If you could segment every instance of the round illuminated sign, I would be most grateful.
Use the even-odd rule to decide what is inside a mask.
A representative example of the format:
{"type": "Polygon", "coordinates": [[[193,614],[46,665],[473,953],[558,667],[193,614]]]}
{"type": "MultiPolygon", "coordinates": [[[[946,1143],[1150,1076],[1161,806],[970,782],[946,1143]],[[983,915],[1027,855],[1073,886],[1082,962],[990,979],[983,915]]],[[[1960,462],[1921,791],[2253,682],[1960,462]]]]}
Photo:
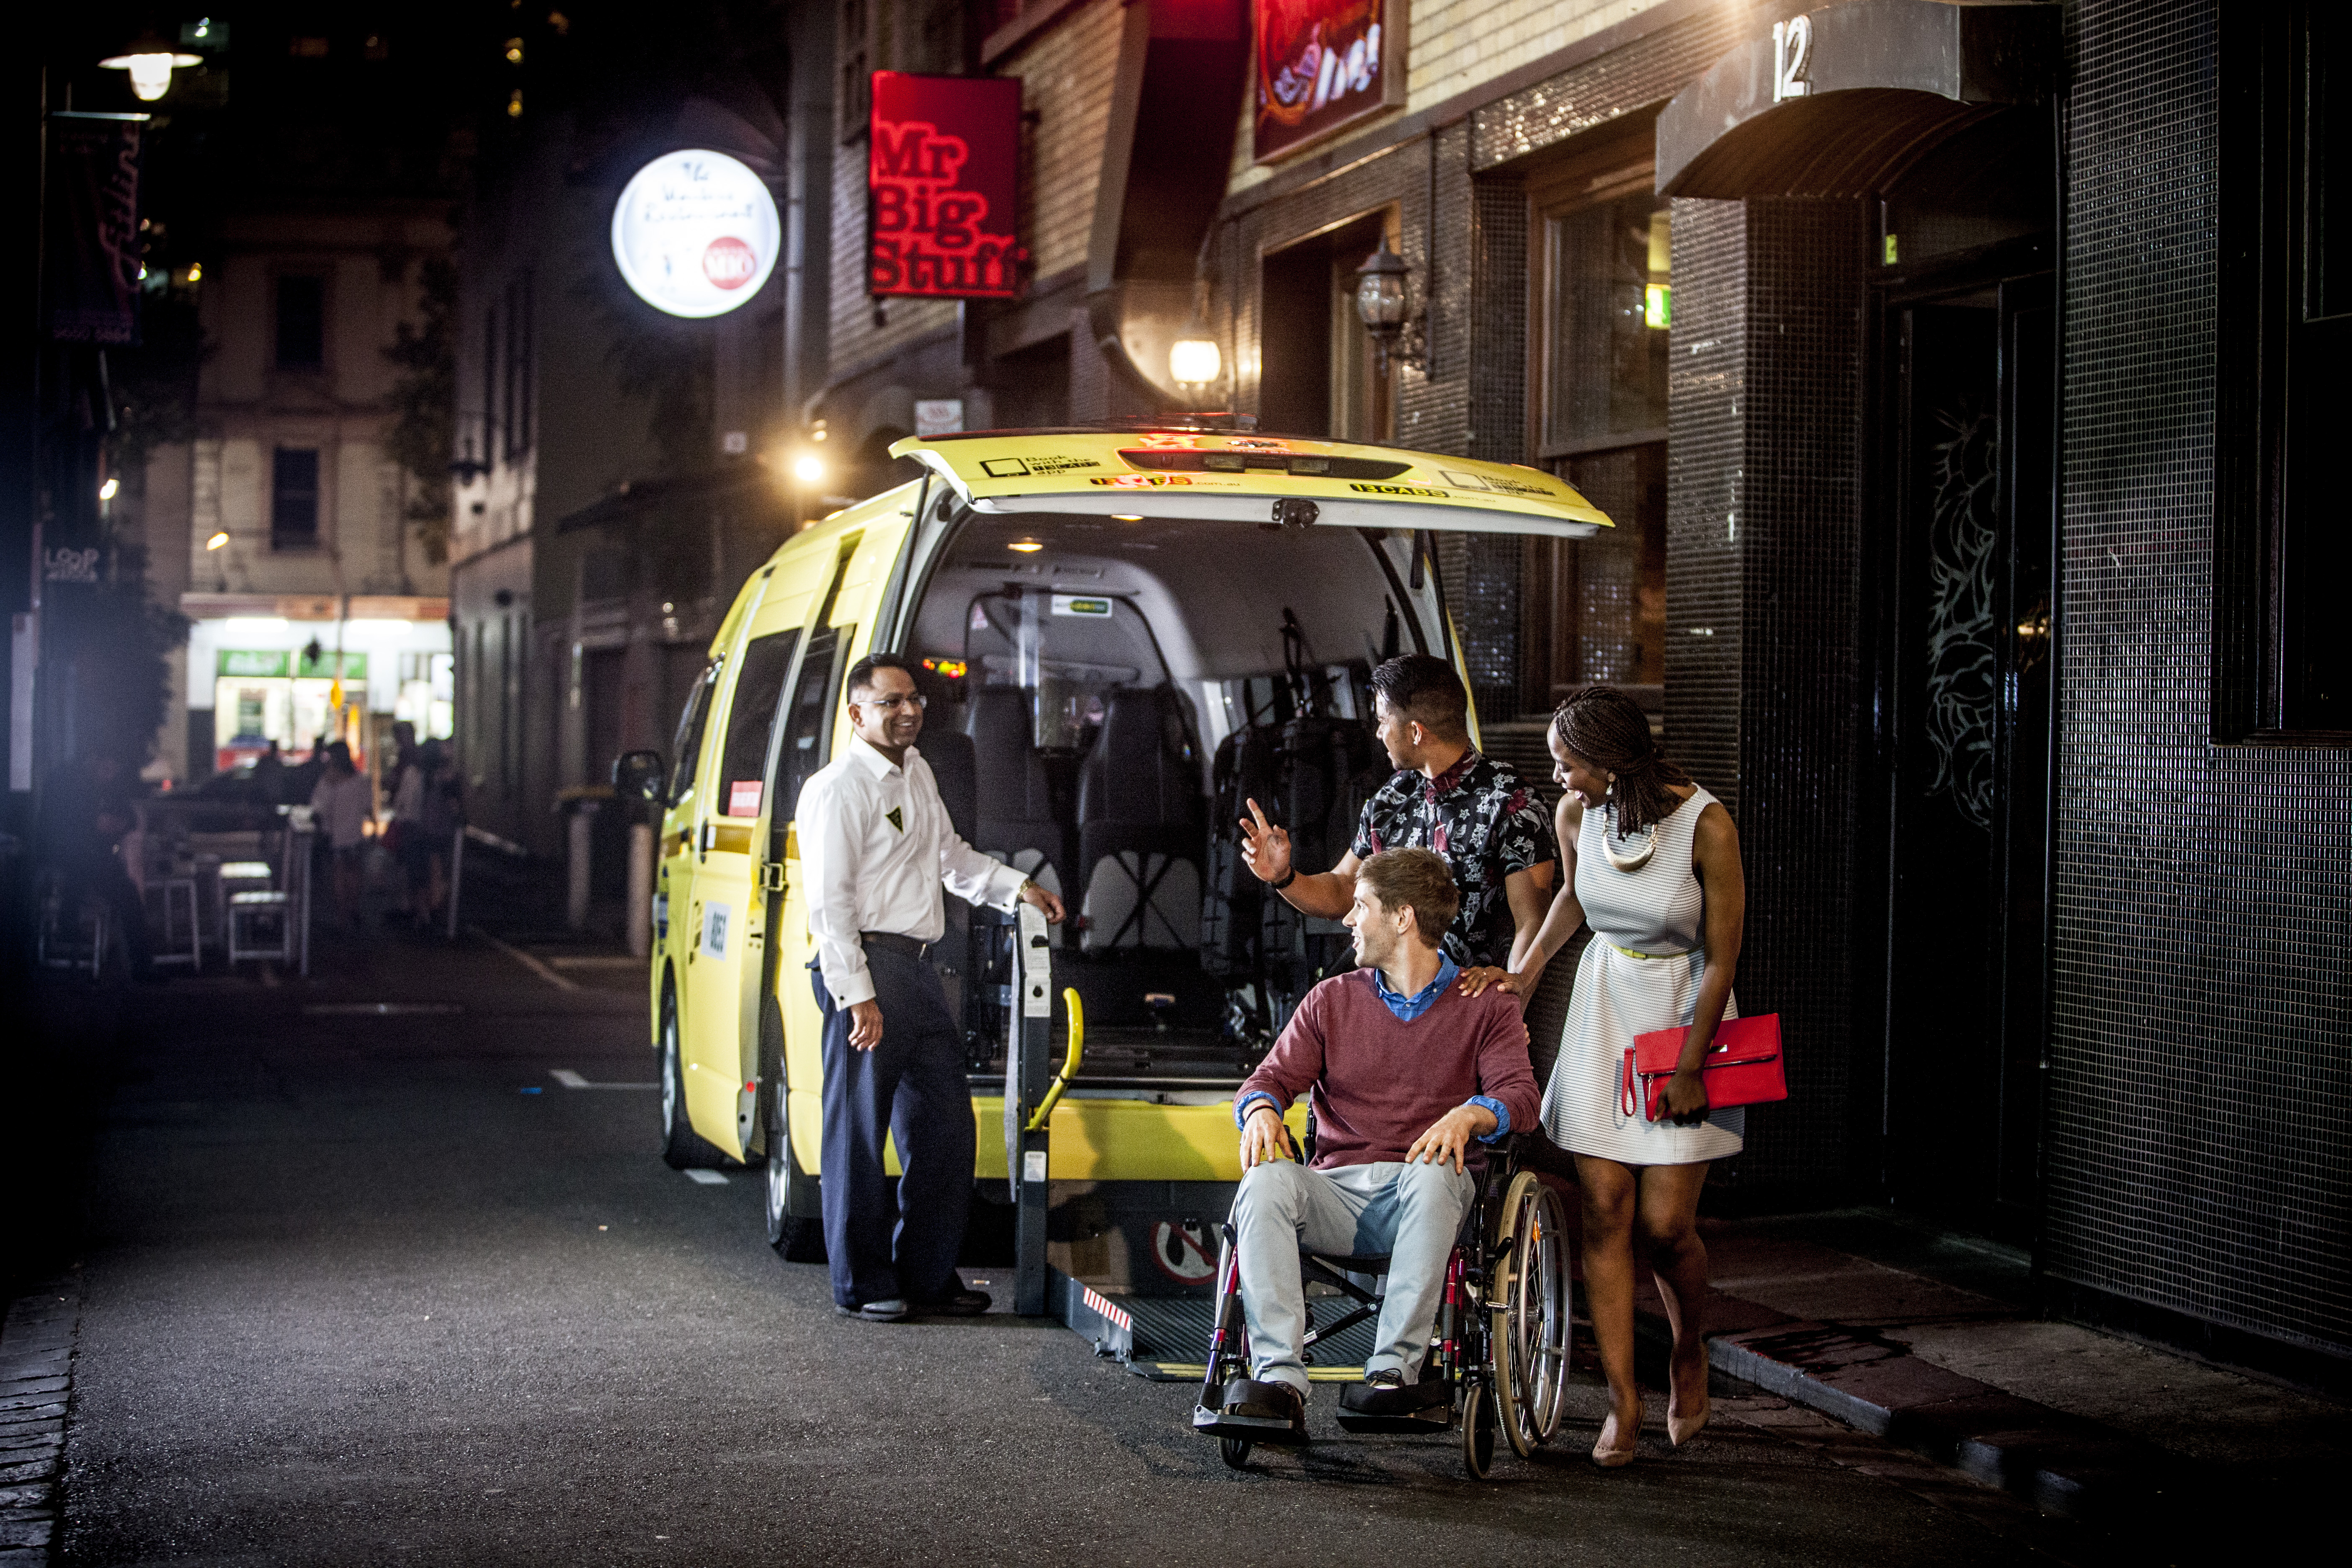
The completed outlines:
{"type": "Polygon", "coordinates": [[[641,168],[622,191],[612,222],[612,247],[623,278],[639,297],[667,314],[705,319],[734,310],[757,295],[772,269],[780,248],[781,225],[775,203],[762,180],[743,163],[722,153],[696,149],[669,153],[641,168]]]}

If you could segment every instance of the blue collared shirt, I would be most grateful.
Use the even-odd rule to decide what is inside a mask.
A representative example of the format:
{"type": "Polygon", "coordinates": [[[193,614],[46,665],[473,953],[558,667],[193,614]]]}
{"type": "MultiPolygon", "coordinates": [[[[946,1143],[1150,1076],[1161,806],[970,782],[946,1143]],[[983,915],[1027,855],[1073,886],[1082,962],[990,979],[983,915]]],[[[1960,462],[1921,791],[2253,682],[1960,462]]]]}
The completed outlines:
{"type": "MultiPolygon", "coordinates": [[[[1371,978],[1380,999],[1400,1021],[1410,1024],[1427,1012],[1457,979],[1460,968],[1451,956],[1441,953],[1440,966],[1432,983],[1409,998],[1388,985],[1382,973],[1375,966],[1371,978]]],[[[1499,1100],[1485,1095],[1474,1095],[1465,1103],[1483,1107],[1495,1116],[1497,1125],[1492,1132],[1478,1136],[1481,1142],[1494,1144],[1507,1135],[1510,1130],[1509,1110],[1499,1100]]],[[[1237,1102],[1234,1110],[1237,1127],[1245,1125],[1254,1106],[1260,1100],[1282,1112],[1273,1095],[1258,1090],[1237,1102]]]]}
{"type": "Polygon", "coordinates": [[[1451,956],[1441,953],[1440,964],[1433,982],[1409,998],[1389,986],[1381,971],[1374,967],[1372,976],[1377,994],[1401,1022],[1412,1023],[1432,1006],[1458,975],[1459,967],[1451,956]]]}

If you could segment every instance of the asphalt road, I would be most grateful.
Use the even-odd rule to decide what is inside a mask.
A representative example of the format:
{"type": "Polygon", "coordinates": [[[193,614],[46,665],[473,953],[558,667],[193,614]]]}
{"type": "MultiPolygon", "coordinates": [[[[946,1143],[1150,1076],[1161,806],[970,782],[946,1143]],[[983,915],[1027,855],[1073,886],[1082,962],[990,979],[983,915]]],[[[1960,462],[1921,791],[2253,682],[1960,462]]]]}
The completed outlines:
{"type": "Polygon", "coordinates": [[[1605,1474],[1586,1461],[1602,1401],[1587,1386],[1559,1453],[1469,1482],[1452,1442],[1339,1436],[1318,1388],[1315,1447],[1234,1474],[1186,1424],[1193,1391],[1137,1379],[1056,1325],[1009,1318],[883,1326],[836,1318],[820,1268],[782,1265],[764,1245],[754,1175],[699,1185],[658,1161],[648,1088],[563,1088],[555,1068],[601,1086],[651,1082],[642,1003],[624,972],[574,962],[538,972],[486,945],[448,953],[388,942],[324,957],[339,976],[305,986],[185,980],[135,998],[89,1174],[60,1562],[74,1563],[1279,1563],[1967,1564],[2090,1560],[2093,1542],[1997,1492],[1769,1398],[1722,1401],[1716,1428],[1682,1453],[1666,1448],[1657,1404],[1640,1462],[1605,1474]],[[427,1011],[333,1011],[377,1003],[427,1011]]]}

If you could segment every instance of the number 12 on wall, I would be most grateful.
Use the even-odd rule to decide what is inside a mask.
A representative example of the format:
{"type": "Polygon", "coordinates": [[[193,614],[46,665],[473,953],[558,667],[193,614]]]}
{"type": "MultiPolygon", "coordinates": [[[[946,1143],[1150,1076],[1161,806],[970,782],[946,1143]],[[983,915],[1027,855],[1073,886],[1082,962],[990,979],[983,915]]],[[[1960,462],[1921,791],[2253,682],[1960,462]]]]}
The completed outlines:
{"type": "Polygon", "coordinates": [[[1809,16],[1801,14],[1784,23],[1775,22],[1773,28],[1774,68],[1773,100],[1776,103],[1810,95],[1809,71],[1811,28],[1809,16]]]}

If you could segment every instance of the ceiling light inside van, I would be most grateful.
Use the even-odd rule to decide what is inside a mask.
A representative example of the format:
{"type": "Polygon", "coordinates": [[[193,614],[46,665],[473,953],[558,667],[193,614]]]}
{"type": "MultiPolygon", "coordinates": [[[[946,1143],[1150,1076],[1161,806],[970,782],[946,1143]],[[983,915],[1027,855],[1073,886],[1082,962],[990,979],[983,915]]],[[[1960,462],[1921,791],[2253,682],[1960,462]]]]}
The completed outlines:
{"type": "Polygon", "coordinates": [[[1041,551],[1045,547],[1041,542],[1031,541],[1012,542],[1008,548],[1015,552],[1025,553],[1033,553],[1041,551]]]}

